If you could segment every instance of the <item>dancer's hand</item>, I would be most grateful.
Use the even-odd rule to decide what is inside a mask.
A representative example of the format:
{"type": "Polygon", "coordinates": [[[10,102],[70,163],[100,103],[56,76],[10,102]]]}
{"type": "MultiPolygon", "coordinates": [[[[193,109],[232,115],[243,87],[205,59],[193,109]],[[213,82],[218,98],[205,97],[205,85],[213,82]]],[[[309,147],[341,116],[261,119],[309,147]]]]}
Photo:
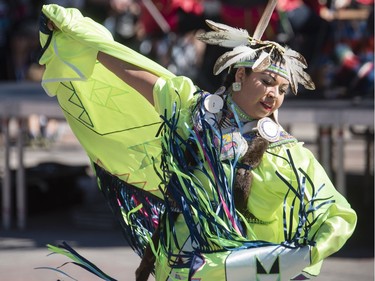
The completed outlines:
{"type": "Polygon", "coordinates": [[[48,19],[47,26],[50,31],[57,30],[58,30],[58,29],[54,23],[53,21],[49,20],[48,19]]]}

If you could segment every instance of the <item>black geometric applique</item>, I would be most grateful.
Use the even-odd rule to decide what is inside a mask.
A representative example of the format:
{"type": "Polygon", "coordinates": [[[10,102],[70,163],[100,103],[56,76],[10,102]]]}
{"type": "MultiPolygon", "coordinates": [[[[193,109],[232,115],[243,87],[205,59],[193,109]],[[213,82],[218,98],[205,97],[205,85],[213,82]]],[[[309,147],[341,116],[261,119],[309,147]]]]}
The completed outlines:
{"type": "Polygon", "coordinates": [[[256,257],[256,261],[257,275],[262,274],[280,274],[279,257],[279,255],[275,260],[271,267],[269,271],[267,271],[261,262],[258,258],[259,257],[256,257]]]}
{"type": "Polygon", "coordinates": [[[259,260],[257,256],[256,258],[256,262],[257,274],[267,274],[266,270],[265,269],[259,260]]]}
{"type": "Polygon", "coordinates": [[[94,126],[89,115],[79,97],[72,83],[71,83],[68,85],[67,85],[63,83],[61,84],[71,91],[71,95],[68,100],[69,102],[77,107],[81,110],[81,113],[76,116],[78,119],[86,124],[91,127],[95,127],[94,126]]]}

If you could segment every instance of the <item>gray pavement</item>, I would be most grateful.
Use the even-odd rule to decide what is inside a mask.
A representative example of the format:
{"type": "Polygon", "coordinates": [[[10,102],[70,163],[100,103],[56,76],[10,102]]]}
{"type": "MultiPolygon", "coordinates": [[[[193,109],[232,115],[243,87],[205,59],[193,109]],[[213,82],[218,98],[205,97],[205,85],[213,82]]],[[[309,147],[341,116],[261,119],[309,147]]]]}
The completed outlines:
{"type": "MultiPolygon", "coordinates": [[[[71,210],[67,210],[32,216],[29,221],[29,226],[23,231],[16,230],[2,231],[0,237],[0,281],[33,281],[72,280],[65,276],[52,270],[35,268],[42,267],[57,268],[69,259],[60,255],[53,255],[47,256],[49,252],[45,244],[57,244],[62,241],[66,241],[81,254],[90,260],[105,272],[119,281],[129,281],[134,280],[134,272],[140,260],[127,244],[116,225],[110,225],[101,228],[95,227],[80,226],[73,218],[71,210]]],[[[366,250],[356,249],[349,246],[343,252],[327,259],[323,265],[321,274],[312,280],[323,281],[369,281],[374,280],[374,259],[371,255],[371,249],[366,250]]],[[[76,266],[68,263],[62,269],[76,279],[81,281],[88,280],[101,280],[76,266]]],[[[150,277],[150,281],[155,279],[150,277]]]]}
{"type": "MultiPolygon", "coordinates": [[[[109,211],[98,196],[98,192],[89,188],[86,192],[92,196],[85,199],[84,204],[71,206],[29,214],[26,229],[20,230],[14,227],[9,230],[0,229],[0,281],[22,281],[72,280],[52,270],[34,269],[38,267],[56,267],[61,265],[69,259],[58,255],[47,256],[49,252],[45,245],[66,241],[82,254],[93,262],[105,272],[120,281],[127,281],[134,280],[134,271],[140,260],[132,251],[122,236],[120,230],[112,220],[109,211]],[[97,214],[94,210],[100,210],[100,220],[97,214]]],[[[367,281],[374,280],[373,217],[373,198],[366,202],[367,193],[363,194],[359,188],[364,187],[356,180],[361,179],[365,164],[364,157],[365,153],[363,141],[352,139],[348,135],[346,150],[345,166],[348,173],[360,176],[348,181],[349,195],[357,195],[353,199],[353,206],[361,208],[358,232],[340,252],[327,259],[323,266],[321,275],[313,280],[322,281],[367,281]]],[[[68,129],[61,137],[59,141],[46,148],[28,147],[25,153],[25,159],[26,167],[31,167],[43,161],[53,161],[60,162],[70,165],[87,165],[87,157],[71,135],[68,129]]],[[[314,129],[308,126],[294,128],[294,134],[305,140],[312,150],[316,153],[316,146],[312,143],[315,138],[314,129]]],[[[69,264],[62,268],[78,280],[100,280],[76,266],[69,264]]],[[[369,196],[373,197],[373,189],[369,196]]],[[[46,202],[39,202],[42,206],[46,202]]]]}
{"type": "MultiPolygon", "coordinates": [[[[92,261],[106,273],[120,281],[129,281],[134,280],[134,272],[140,260],[125,243],[118,229],[103,230],[83,229],[77,229],[75,225],[70,225],[65,222],[63,226],[57,217],[47,221],[44,217],[44,227],[35,226],[26,231],[20,232],[10,232],[2,233],[0,240],[0,281],[26,281],[36,280],[40,281],[63,280],[72,280],[65,276],[52,270],[42,269],[35,269],[39,267],[58,267],[69,259],[59,255],[47,256],[49,252],[43,244],[50,243],[54,244],[61,240],[65,240],[84,256],[92,261]]],[[[355,258],[351,257],[333,257],[326,259],[319,277],[312,279],[319,281],[369,281],[374,280],[374,259],[370,257],[355,258]]],[[[69,264],[61,268],[77,280],[100,280],[75,265],[69,264]]],[[[150,281],[155,279],[150,277],[150,281]]]]}
{"type": "MultiPolygon", "coordinates": [[[[36,280],[41,281],[64,280],[72,280],[64,276],[51,270],[41,269],[34,269],[37,267],[46,266],[55,267],[64,263],[66,259],[59,256],[46,256],[48,251],[44,249],[31,249],[3,250],[0,251],[0,280],[19,281],[26,281],[36,280]]],[[[134,273],[140,259],[128,248],[118,246],[113,248],[109,247],[99,248],[78,248],[79,252],[90,258],[98,266],[104,271],[120,281],[135,281],[134,273]]],[[[374,259],[356,259],[328,258],[324,264],[321,274],[312,280],[321,281],[370,281],[374,280],[374,259]]],[[[81,281],[88,280],[101,280],[73,265],[66,265],[63,269],[76,279],[81,281]]],[[[155,280],[151,276],[148,281],[155,280]]]]}

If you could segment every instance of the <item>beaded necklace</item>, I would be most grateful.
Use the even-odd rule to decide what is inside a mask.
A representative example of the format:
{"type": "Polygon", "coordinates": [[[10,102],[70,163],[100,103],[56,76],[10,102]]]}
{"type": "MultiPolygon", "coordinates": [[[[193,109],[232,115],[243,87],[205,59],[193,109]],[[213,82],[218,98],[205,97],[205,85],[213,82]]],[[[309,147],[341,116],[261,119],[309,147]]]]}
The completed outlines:
{"type": "MultiPolygon", "coordinates": [[[[232,127],[238,128],[240,125],[242,126],[250,122],[256,122],[256,119],[252,118],[241,109],[232,99],[231,95],[227,95],[226,97],[225,110],[222,112],[225,112],[222,117],[220,124],[221,128],[224,129],[232,127]],[[237,115],[238,120],[243,124],[238,124],[235,115],[237,115]]],[[[270,144],[270,147],[274,147],[283,144],[293,142],[297,142],[294,136],[291,135],[284,130],[281,130],[280,135],[280,140],[276,142],[270,144]]],[[[253,131],[243,132],[243,136],[247,141],[251,141],[257,133],[253,131]]]]}
{"type": "Polygon", "coordinates": [[[227,100],[227,101],[229,108],[233,108],[235,111],[240,120],[240,121],[245,123],[247,122],[254,121],[255,119],[251,117],[242,110],[232,99],[231,95],[228,95],[227,100]]]}

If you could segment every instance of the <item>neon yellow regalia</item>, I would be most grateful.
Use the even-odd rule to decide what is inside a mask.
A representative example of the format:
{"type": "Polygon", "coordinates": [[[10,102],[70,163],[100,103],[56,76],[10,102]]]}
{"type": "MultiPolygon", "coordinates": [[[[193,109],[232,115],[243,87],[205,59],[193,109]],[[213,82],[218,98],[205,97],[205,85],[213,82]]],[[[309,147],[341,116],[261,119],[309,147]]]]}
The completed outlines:
{"type": "Polygon", "coordinates": [[[213,136],[208,124],[202,136],[194,130],[191,115],[193,108],[198,105],[203,94],[187,77],[177,77],[161,66],[132,50],[114,41],[111,34],[104,27],[85,17],[77,9],[66,9],[56,5],[45,5],[42,10],[43,14],[55,23],[57,29],[49,36],[41,31],[40,39],[44,52],[39,63],[46,66],[42,84],[48,95],[56,97],[71,128],[85,150],[97,174],[101,189],[124,229],[126,237],[135,251],[141,256],[155,228],[162,227],[159,245],[153,245],[157,258],[155,268],[155,280],[306,280],[308,275],[315,275],[319,273],[322,260],[340,249],[353,232],[356,224],[356,215],[346,200],[337,192],[326,174],[313,155],[291,136],[269,146],[259,167],[253,170],[254,178],[247,206],[252,216],[242,227],[239,218],[245,219],[235,209],[231,195],[231,190],[236,162],[222,163],[210,145],[213,136]],[[99,51],[106,53],[152,72],[160,77],[154,88],[155,109],[141,95],[101,65],[96,58],[99,51]],[[198,158],[205,159],[201,166],[192,170],[184,164],[183,153],[191,144],[198,149],[198,158]],[[167,215],[171,212],[178,212],[178,217],[173,220],[167,215]],[[175,205],[171,204],[168,197],[174,191],[175,205]]]}

